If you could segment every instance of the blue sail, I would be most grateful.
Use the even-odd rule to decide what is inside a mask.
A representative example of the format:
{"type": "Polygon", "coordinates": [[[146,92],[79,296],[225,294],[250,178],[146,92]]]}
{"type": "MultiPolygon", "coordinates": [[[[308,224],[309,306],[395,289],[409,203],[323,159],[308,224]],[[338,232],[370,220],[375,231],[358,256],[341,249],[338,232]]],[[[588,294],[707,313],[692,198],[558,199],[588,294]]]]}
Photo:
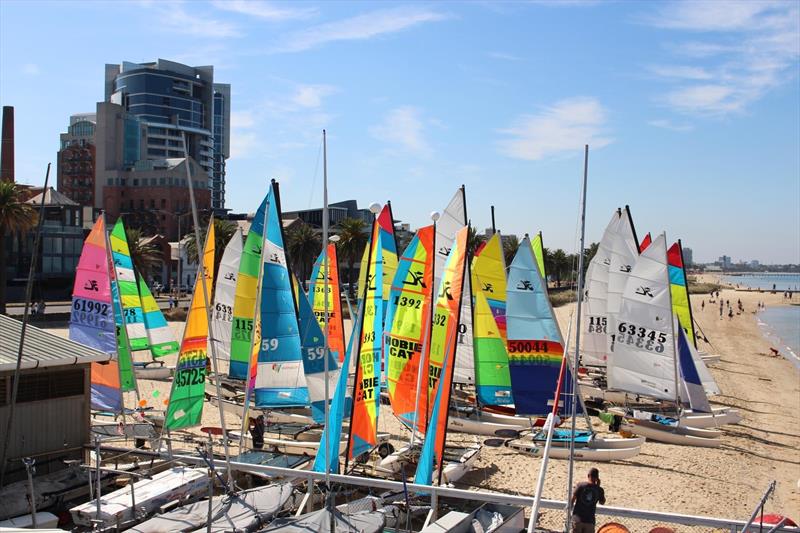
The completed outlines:
{"type": "Polygon", "coordinates": [[[678,325],[675,329],[678,335],[678,353],[679,369],[683,384],[681,392],[685,393],[685,400],[695,412],[700,412],[711,413],[712,410],[707,398],[702,382],[694,362],[691,351],[692,347],[684,329],[678,325]]]}
{"type": "MultiPolygon", "coordinates": [[[[536,263],[528,236],[522,242],[510,267],[507,285],[507,343],[512,390],[517,414],[526,415],[544,415],[551,411],[548,402],[553,400],[564,352],[563,340],[548,297],[547,289],[536,263]]],[[[568,371],[565,378],[571,382],[568,371]]]]}
{"type": "Polygon", "coordinates": [[[272,183],[267,198],[267,213],[266,232],[262,256],[263,266],[260,307],[261,328],[261,343],[258,354],[257,376],[255,386],[255,403],[258,408],[305,406],[309,401],[301,360],[301,344],[290,275],[285,255],[276,184],[272,183]]]}

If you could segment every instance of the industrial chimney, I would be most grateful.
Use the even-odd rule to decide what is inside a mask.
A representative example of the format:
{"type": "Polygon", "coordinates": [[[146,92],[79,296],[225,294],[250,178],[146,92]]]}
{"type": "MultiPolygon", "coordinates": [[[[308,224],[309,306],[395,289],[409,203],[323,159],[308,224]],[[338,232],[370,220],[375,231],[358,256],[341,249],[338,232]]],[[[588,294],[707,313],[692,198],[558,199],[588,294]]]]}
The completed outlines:
{"type": "Polygon", "coordinates": [[[0,180],[11,182],[15,182],[14,167],[14,110],[13,106],[3,106],[2,115],[2,130],[0,142],[0,180]]]}

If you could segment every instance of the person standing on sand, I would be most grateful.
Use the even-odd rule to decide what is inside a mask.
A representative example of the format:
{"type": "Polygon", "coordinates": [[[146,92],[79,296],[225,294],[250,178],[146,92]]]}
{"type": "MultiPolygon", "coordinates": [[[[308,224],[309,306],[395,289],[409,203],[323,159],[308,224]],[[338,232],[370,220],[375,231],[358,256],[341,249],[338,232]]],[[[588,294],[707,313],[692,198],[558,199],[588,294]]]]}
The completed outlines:
{"type": "Polygon", "coordinates": [[[733,309],[731,308],[729,308],[728,316],[730,321],[733,317],[733,309]]]}
{"type": "Polygon", "coordinates": [[[704,305],[704,300],[702,300],[701,303],[701,311],[704,311],[705,303],[704,305]]]}
{"type": "Polygon", "coordinates": [[[605,505],[605,497],[604,490],[600,485],[599,470],[596,468],[591,468],[588,473],[588,481],[579,483],[572,494],[571,503],[573,507],[572,522],[572,531],[575,533],[595,533],[595,519],[596,507],[598,503],[605,505]]]}
{"type": "Polygon", "coordinates": [[[723,318],[723,303],[724,302],[720,301],[719,312],[720,316],[720,320],[724,319],[723,318]]]}

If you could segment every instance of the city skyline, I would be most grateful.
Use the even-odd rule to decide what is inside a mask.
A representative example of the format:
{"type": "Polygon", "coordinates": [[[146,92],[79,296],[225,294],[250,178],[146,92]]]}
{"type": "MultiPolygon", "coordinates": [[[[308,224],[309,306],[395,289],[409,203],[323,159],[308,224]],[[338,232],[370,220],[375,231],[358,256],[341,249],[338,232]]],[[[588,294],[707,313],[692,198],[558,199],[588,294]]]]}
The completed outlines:
{"type": "Polygon", "coordinates": [[[442,209],[459,185],[466,184],[469,215],[477,228],[490,226],[489,205],[496,205],[498,228],[519,235],[542,230],[548,247],[575,251],[583,143],[590,144],[586,242],[598,242],[613,209],[629,203],[638,234],[667,232],[667,238],[691,244],[697,263],[711,263],[723,254],[778,264],[800,262],[800,88],[798,84],[799,5],[791,2],[612,3],[587,1],[516,4],[442,4],[215,2],[48,3],[45,10],[20,1],[0,3],[0,104],[15,106],[17,179],[40,186],[47,162],[55,162],[59,136],[72,114],[91,110],[103,98],[104,64],[155,61],[160,58],[192,65],[214,65],[216,76],[232,85],[231,159],[227,162],[227,208],[239,212],[253,212],[273,177],[280,180],[285,210],[301,210],[321,204],[321,129],[329,134],[329,193],[332,201],[355,198],[360,205],[391,200],[397,217],[417,228],[427,222],[429,211],[442,209]],[[74,39],[74,28],[63,24],[67,12],[93,28],[92,38],[101,42],[66,61],[28,30],[35,26],[59,43],[74,39]],[[57,99],[47,78],[60,80],[57,99]]]}

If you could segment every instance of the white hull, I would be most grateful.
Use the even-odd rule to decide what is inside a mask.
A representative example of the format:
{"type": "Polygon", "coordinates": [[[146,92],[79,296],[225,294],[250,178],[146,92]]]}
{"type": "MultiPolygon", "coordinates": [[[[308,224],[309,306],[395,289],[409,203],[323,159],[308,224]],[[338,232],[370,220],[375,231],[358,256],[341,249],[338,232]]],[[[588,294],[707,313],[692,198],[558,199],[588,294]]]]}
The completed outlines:
{"type": "MultiPolygon", "coordinates": [[[[23,530],[33,529],[33,516],[30,514],[19,516],[0,522],[0,531],[5,531],[5,528],[12,528],[7,531],[15,531],[18,529],[25,529],[23,530]]],[[[57,516],[48,512],[36,512],[36,521],[37,525],[36,530],[42,530],[46,528],[52,528],[58,531],[63,531],[57,528],[59,520],[57,516]]]]}
{"type": "Polygon", "coordinates": [[[712,428],[728,424],[737,424],[742,420],[742,416],[734,409],[722,411],[712,413],[714,414],[702,413],[690,413],[684,414],[681,418],[681,424],[696,428],[712,428]]]}
{"type": "Polygon", "coordinates": [[[448,431],[487,436],[503,436],[503,432],[518,432],[525,429],[530,429],[518,425],[497,423],[467,418],[456,418],[452,416],[448,418],[448,431]]]}
{"type": "MultiPolygon", "coordinates": [[[[474,463],[479,457],[482,446],[478,444],[473,444],[461,450],[461,454],[458,460],[451,460],[446,463],[442,475],[442,484],[452,484],[459,480],[471,470],[474,463]]],[[[401,472],[403,465],[415,464],[418,458],[420,448],[416,446],[412,447],[406,445],[392,453],[380,461],[375,470],[375,474],[395,475],[401,472]]],[[[438,476],[438,469],[432,474],[435,480],[438,476]]],[[[445,454],[449,450],[445,447],[445,454]]]]}
{"type": "Polygon", "coordinates": [[[621,430],[644,437],[649,440],[671,444],[704,447],[718,447],[721,443],[719,437],[705,436],[700,436],[679,431],[688,429],[684,427],[670,428],[665,425],[663,429],[644,423],[623,421],[620,427],[621,430]]]}
{"type": "Polygon", "coordinates": [[[171,376],[174,369],[170,367],[162,366],[154,366],[142,367],[134,366],[134,372],[137,379],[152,380],[168,380],[171,376]]]}
{"type": "MultiPolygon", "coordinates": [[[[574,452],[573,456],[575,460],[604,462],[629,459],[639,454],[641,449],[640,444],[635,446],[623,448],[595,448],[586,446],[574,448],[574,452]]],[[[543,457],[545,449],[543,444],[536,443],[530,440],[517,439],[508,442],[506,446],[519,451],[537,457],[543,457]]],[[[569,459],[570,455],[569,447],[557,446],[551,446],[548,455],[549,458],[560,459],[569,459]]],[[[623,442],[629,439],[614,439],[623,442]]],[[[630,439],[634,441],[639,441],[639,439],[630,439]]]]}

